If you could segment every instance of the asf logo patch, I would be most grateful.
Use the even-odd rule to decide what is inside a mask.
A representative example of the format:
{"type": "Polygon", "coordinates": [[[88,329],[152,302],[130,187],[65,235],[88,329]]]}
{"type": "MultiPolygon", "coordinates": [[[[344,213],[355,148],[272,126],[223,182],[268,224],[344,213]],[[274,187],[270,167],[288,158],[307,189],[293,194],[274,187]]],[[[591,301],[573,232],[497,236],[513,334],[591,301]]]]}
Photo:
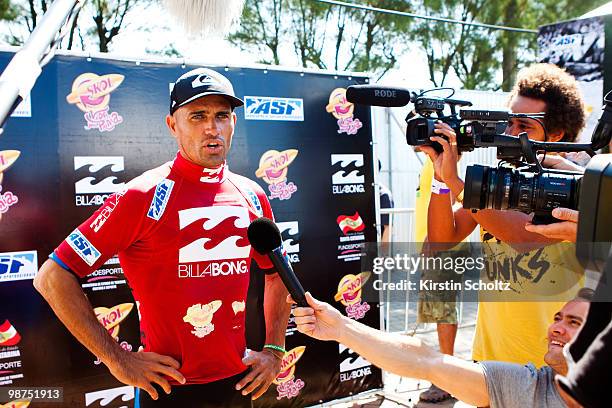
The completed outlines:
{"type": "Polygon", "coordinates": [[[166,179],[157,185],[155,191],[154,196],[149,209],[147,216],[157,221],[159,221],[164,212],[170,197],[171,192],[174,185],[174,181],[166,179]]]}
{"type": "Polygon", "coordinates": [[[66,241],[72,249],[82,258],[84,262],[91,266],[97,261],[101,254],[88,240],[77,228],[69,236],[66,241]]]}

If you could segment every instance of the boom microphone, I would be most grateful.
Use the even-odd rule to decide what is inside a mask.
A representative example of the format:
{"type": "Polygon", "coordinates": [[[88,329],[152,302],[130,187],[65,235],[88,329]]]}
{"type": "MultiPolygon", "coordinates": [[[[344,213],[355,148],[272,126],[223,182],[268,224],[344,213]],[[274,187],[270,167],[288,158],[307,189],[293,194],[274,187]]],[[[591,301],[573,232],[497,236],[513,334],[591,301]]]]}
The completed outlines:
{"type": "Polygon", "coordinates": [[[408,89],[373,85],[352,85],[347,88],[346,96],[348,101],[354,103],[372,106],[391,107],[401,107],[406,105],[413,101],[412,94],[408,89]]]}
{"type": "Polygon", "coordinates": [[[286,257],[283,254],[281,234],[275,223],[269,219],[264,217],[260,217],[252,222],[248,227],[247,234],[249,240],[253,248],[259,253],[263,255],[267,255],[281,278],[282,281],[295,302],[301,307],[309,307],[305,297],[305,292],[286,257]]]}

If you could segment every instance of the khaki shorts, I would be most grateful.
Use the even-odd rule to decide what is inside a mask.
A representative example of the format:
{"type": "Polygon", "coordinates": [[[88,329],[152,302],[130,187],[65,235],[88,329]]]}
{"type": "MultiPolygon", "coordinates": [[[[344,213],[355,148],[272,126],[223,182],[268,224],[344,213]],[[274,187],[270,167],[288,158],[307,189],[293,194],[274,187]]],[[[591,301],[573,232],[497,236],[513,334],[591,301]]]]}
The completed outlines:
{"type": "MultiPolygon", "coordinates": [[[[420,290],[419,293],[417,323],[438,323],[457,324],[457,309],[456,302],[458,290],[420,290]]],[[[462,282],[462,276],[450,271],[446,271],[430,270],[421,272],[421,280],[430,280],[434,282],[462,282]]]]}

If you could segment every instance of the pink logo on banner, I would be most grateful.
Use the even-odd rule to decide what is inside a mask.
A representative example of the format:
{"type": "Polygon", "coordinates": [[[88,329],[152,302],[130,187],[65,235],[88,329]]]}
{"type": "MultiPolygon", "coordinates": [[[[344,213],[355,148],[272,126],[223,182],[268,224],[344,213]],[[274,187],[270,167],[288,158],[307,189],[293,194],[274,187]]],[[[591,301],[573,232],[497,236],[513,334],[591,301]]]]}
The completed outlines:
{"type": "Polygon", "coordinates": [[[354,109],[354,105],[346,99],[346,89],[342,88],[335,88],[329,96],[329,102],[326,107],[326,111],[332,114],[337,119],[337,123],[339,128],[338,133],[345,133],[349,135],[353,135],[357,134],[358,130],[364,126],[359,119],[353,117],[354,109]]]}
{"type": "Polygon", "coordinates": [[[117,89],[124,79],[124,76],[119,74],[110,74],[99,76],[93,73],[84,73],[77,77],[72,84],[72,92],[66,97],[67,103],[74,104],[84,113],[84,118],[87,124],[85,127],[86,130],[96,129],[101,132],[110,132],[114,130],[117,125],[123,122],[123,118],[116,112],[109,112],[110,93],[117,89]]]}
{"type": "Polygon", "coordinates": [[[305,346],[299,346],[286,352],[281,363],[281,371],[273,381],[273,383],[277,385],[277,391],[278,393],[277,400],[280,400],[284,398],[290,399],[299,395],[300,391],[304,388],[305,384],[301,379],[296,379],[295,376],[296,363],[302,356],[306,348],[305,346]]]}
{"type": "Polygon", "coordinates": [[[4,214],[4,213],[8,212],[9,208],[14,205],[18,203],[19,200],[18,197],[11,192],[9,191],[2,193],[2,187],[0,184],[0,214],[4,214]]]}
{"type": "Polygon", "coordinates": [[[270,199],[277,198],[281,200],[288,200],[298,189],[296,185],[292,182],[288,182],[287,177],[289,165],[294,161],[298,154],[298,150],[294,149],[289,149],[281,152],[274,150],[266,151],[260,158],[259,166],[255,173],[256,177],[263,179],[269,185],[270,199]]]}

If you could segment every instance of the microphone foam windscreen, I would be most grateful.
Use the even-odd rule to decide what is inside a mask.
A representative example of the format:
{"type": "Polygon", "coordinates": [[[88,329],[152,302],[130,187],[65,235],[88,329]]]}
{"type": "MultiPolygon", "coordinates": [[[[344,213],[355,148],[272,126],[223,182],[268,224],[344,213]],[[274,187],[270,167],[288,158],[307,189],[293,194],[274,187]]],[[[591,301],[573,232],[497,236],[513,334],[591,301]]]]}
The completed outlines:
{"type": "Polygon", "coordinates": [[[252,222],[248,227],[247,234],[249,240],[253,248],[260,254],[266,254],[281,246],[282,240],[279,229],[273,221],[264,217],[260,217],[252,222]]]}

